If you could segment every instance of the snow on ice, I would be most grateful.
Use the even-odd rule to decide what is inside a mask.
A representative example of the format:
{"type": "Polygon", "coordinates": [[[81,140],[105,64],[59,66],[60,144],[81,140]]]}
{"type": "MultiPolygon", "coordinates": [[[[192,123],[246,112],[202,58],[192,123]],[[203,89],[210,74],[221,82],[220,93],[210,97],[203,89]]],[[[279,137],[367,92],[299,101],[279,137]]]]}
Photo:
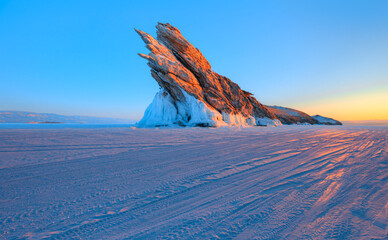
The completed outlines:
{"type": "MultiPolygon", "coordinates": [[[[73,239],[171,239],[349,239],[387,239],[388,161],[387,148],[388,128],[379,127],[297,126],[282,126],[275,128],[252,127],[244,128],[195,128],[139,129],[121,128],[97,129],[0,129],[0,239],[73,239]]],[[[170,123],[174,117],[188,111],[200,111],[206,116],[212,115],[204,109],[196,106],[185,106],[177,112],[173,107],[156,112],[148,111],[148,114],[161,114],[166,124],[170,123]]],[[[157,95],[156,105],[169,99],[157,95]]]]}

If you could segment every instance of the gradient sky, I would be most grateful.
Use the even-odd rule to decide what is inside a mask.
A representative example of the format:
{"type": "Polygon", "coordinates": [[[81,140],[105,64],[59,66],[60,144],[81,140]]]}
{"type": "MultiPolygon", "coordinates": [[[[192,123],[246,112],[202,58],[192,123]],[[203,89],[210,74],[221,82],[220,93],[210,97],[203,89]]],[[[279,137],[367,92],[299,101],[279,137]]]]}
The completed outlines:
{"type": "Polygon", "coordinates": [[[263,104],[278,105],[296,108],[312,115],[318,114],[342,120],[388,119],[388,1],[367,0],[363,1],[219,1],[83,1],[60,1],[0,0],[0,110],[16,110],[74,115],[100,116],[139,119],[158,90],[158,85],[152,78],[145,60],[140,58],[137,53],[148,53],[143,42],[132,29],[136,27],[155,36],[155,26],[158,22],[169,23],[180,29],[183,35],[204,54],[216,72],[226,76],[254,95],[263,104]]]}

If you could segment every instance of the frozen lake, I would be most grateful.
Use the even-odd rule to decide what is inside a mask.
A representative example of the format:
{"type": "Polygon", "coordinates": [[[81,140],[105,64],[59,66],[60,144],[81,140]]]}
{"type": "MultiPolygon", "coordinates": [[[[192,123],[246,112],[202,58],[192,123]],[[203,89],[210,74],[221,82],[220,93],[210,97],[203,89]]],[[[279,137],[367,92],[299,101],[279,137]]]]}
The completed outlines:
{"type": "Polygon", "coordinates": [[[133,124],[89,124],[67,123],[46,123],[42,124],[42,123],[37,124],[23,123],[0,123],[0,130],[3,129],[70,129],[89,128],[93,129],[102,128],[127,128],[133,126],[133,124]]]}
{"type": "Polygon", "coordinates": [[[209,129],[203,128],[157,129],[134,129],[118,125],[114,127],[75,128],[71,127],[46,127],[38,129],[0,127],[0,239],[38,239],[42,238],[65,239],[75,238],[88,239],[164,239],[168,238],[203,239],[387,239],[388,191],[388,127],[318,126],[295,126],[209,129]]]}

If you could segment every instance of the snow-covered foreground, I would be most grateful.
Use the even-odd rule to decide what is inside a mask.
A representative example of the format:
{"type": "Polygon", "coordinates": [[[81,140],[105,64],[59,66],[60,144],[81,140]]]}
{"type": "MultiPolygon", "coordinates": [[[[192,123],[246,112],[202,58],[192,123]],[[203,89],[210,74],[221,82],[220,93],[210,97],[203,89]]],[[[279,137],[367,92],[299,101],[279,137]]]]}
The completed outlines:
{"type": "Polygon", "coordinates": [[[202,239],[222,238],[254,239],[366,239],[387,237],[388,165],[387,145],[388,127],[281,126],[274,128],[259,127],[243,129],[230,128],[222,129],[187,128],[177,129],[4,129],[0,131],[0,239],[26,238],[34,239],[48,237],[55,239],[81,238],[86,239],[133,239],[191,238],[202,239]]]}

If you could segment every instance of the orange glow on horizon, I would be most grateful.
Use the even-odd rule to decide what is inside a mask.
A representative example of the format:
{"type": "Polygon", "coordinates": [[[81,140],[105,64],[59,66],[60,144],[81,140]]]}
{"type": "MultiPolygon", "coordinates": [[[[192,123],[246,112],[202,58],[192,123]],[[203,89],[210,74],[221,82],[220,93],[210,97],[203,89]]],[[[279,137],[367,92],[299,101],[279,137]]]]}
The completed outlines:
{"type": "Polygon", "coordinates": [[[337,120],[344,121],[378,120],[388,120],[388,85],[378,88],[365,90],[339,96],[328,99],[322,99],[306,103],[296,105],[293,107],[312,115],[318,114],[327,117],[333,118],[337,120]]]}

